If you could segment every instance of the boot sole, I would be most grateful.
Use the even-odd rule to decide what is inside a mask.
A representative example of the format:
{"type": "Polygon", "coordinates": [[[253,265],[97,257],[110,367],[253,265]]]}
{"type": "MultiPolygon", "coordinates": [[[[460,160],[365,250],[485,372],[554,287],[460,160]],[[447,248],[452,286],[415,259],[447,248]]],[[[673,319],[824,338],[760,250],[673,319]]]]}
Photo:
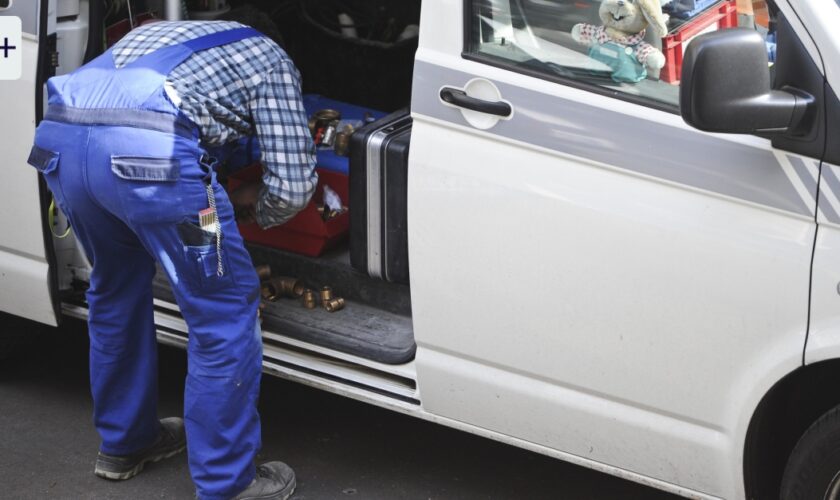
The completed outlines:
{"type": "Polygon", "coordinates": [[[296,478],[294,478],[288,486],[287,484],[287,490],[279,492],[274,494],[268,495],[255,496],[241,497],[237,497],[237,500],[287,500],[291,497],[294,492],[296,488],[296,478]]]}
{"type": "Polygon", "coordinates": [[[159,455],[142,460],[133,468],[127,471],[119,472],[108,471],[95,468],[94,473],[97,476],[108,480],[119,481],[131,479],[142,471],[147,463],[154,463],[174,456],[182,452],[187,448],[185,444],[178,448],[159,455]]]}

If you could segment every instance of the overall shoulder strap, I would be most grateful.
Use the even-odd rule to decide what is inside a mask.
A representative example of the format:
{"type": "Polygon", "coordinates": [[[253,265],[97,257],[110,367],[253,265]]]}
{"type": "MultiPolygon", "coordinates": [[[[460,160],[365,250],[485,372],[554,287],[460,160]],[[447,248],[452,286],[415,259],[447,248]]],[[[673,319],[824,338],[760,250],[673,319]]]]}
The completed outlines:
{"type": "Polygon", "coordinates": [[[251,28],[244,27],[217,32],[180,43],[158,49],[137,59],[115,71],[115,76],[127,93],[131,96],[137,105],[141,105],[162,88],[168,75],[180,64],[197,52],[249,38],[263,36],[260,32],[251,28]]]}
{"type": "Polygon", "coordinates": [[[248,27],[242,27],[213,33],[170,46],[163,47],[145,55],[126,65],[122,69],[126,69],[138,67],[153,68],[160,74],[167,75],[176,67],[192,55],[197,52],[249,38],[263,36],[259,31],[248,27]]]}

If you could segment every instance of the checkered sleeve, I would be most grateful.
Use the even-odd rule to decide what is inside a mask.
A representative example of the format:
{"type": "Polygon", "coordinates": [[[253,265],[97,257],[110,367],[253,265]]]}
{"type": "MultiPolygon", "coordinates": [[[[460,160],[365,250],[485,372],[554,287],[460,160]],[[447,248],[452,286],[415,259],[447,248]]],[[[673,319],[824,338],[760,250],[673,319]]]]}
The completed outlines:
{"type": "Polygon", "coordinates": [[[299,73],[290,60],[284,59],[279,62],[274,71],[264,75],[251,77],[263,79],[258,84],[250,107],[262,155],[264,187],[256,207],[256,221],[263,229],[284,223],[307,205],[316,187],[318,178],[315,171],[316,157],[315,146],[310,134],[306,112],[303,108],[299,73]]]}

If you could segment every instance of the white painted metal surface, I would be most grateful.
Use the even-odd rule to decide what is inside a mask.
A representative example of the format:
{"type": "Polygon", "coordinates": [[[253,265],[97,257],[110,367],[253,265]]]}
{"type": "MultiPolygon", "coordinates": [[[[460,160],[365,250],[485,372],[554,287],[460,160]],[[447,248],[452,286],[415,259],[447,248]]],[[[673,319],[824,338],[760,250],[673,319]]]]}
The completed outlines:
{"type": "Polygon", "coordinates": [[[23,76],[18,80],[0,82],[0,100],[7,125],[0,136],[0,149],[3,153],[2,158],[3,181],[0,185],[0,310],[41,322],[54,325],[56,321],[50,296],[48,275],[49,269],[41,223],[41,212],[37,171],[26,163],[35,129],[36,78],[36,65],[38,54],[38,38],[33,34],[24,32],[22,48],[23,76]]]}
{"type": "MultiPolygon", "coordinates": [[[[805,356],[805,363],[809,364],[829,359],[840,358],[840,224],[830,222],[821,211],[819,221],[818,237],[815,246],[811,306],[811,324],[805,356]]],[[[821,202],[840,209],[840,201],[828,186],[828,182],[824,179],[821,185],[821,202]]],[[[835,174],[840,173],[840,167],[824,163],[823,170],[832,170],[835,174]]]]}
{"type": "MultiPolygon", "coordinates": [[[[775,382],[801,364],[807,319],[810,255],[816,227],[811,217],[773,210],[698,189],[691,189],[587,160],[419,114],[415,95],[409,190],[410,263],[420,396],[426,411],[710,495],[743,498],[742,453],[747,426],[758,401],[775,382]],[[468,287],[440,287],[439,276],[468,287]]],[[[461,1],[427,0],[417,60],[546,94],[544,98],[591,104],[593,113],[607,113],[635,128],[655,123],[684,127],[674,115],[461,59],[461,1]]],[[[774,162],[768,142],[742,139],[761,158],[774,162]]],[[[691,140],[715,144],[722,139],[695,131],[691,140]]],[[[543,117],[549,131],[554,120],[573,130],[563,115],[543,117]]],[[[666,148],[653,137],[640,148],[666,148]]],[[[611,148],[615,140],[599,136],[603,148],[611,148]]],[[[464,81],[430,83],[458,87],[464,81]]],[[[709,161],[727,162],[710,151],[709,161]]],[[[518,106],[514,96],[502,95],[518,106]]],[[[626,156],[638,151],[615,151],[626,156]]]]}
{"type": "Polygon", "coordinates": [[[833,0],[810,0],[806,1],[792,0],[783,0],[781,7],[788,13],[792,13],[800,22],[799,26],[803,27],[814,40],[814,47],[808,49],[822,54],[823,65],[826,76],[836,91],[840,81],[840,33],[837,28],[840,18],[840,5],[833,0]]]}

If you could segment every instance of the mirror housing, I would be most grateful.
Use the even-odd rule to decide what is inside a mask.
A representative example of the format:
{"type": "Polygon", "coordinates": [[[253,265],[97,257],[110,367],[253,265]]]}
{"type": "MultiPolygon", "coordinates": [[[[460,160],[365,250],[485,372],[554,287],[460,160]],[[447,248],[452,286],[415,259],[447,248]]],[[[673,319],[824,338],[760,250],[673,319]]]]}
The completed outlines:
{"type": "Polygon", "coordinates": [[[685,122],[698,129],[710,132],[773,135],[781,134],[800,135],[808,132],[816,115],[816,104],[813,96],[792,87],[775,90],[771,87],[769,63],[764,39],[754,30],[743,28],[721,30],[699,36],[688,45],[683,62],[680,96],[681,113],[685,122]]]}

